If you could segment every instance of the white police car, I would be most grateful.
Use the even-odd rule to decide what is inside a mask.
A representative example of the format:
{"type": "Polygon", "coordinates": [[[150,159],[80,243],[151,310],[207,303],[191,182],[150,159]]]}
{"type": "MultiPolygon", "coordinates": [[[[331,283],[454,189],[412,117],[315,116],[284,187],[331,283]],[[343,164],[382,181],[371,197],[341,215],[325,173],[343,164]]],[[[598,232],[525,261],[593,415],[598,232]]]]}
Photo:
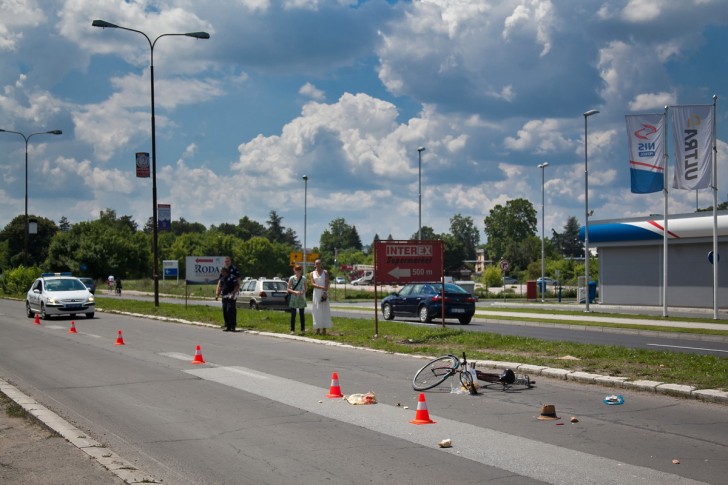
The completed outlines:
{"type": "Polygon", "coordinates": [[[95,310],[95,303],[94,296],[80,280],[69,273],[45,273],[34,281],[26,297],[26,311],[27,317],[32,318],[35,314],[39,314],[41,319],[45,319],[55,315],[69,315],[73,317],[77,314],[83,313],[88,318],[93,318],[95,310]]]}

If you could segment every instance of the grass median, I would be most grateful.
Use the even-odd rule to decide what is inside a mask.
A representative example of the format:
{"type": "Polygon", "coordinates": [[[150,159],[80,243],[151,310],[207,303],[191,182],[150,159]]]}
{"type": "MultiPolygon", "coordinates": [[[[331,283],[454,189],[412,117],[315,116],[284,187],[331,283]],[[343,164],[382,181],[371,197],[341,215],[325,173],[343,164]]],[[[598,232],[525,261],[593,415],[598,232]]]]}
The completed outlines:
{"type": "MultiPolygon", "coordinates": [[[[387,351],[431,355],[435,356],[450,353],[457,355],[465,351],[469,360],[496,360],[554,367],[632,379],[642,379],[689,385],[702,389],[728,390],[728,358],[666,351],[634,349],[617,346],[594,345],[466,331],[457,326],[444,329],[438,324],[428,328],[379,319],[379,336],[374,338],[374,322],[366,319],[335,317],[333,327],[327,336],[308,335],[312,338],[328,340],[387,351]]],[[[97,307],[105,311],[120,311],[214,324],[223,326],[222,313],[219,307],[162,303],[156,308],[153,302],[137,301],[98,296],[97,307]]],[[[254,311],[240,309],[238,313],[238,328],[288,334],[290,317],[288,313],[277,311],[254,311]]],[[[309,332],[311,332],[311,320],[309,315],[307,319],[309,332]]]]}

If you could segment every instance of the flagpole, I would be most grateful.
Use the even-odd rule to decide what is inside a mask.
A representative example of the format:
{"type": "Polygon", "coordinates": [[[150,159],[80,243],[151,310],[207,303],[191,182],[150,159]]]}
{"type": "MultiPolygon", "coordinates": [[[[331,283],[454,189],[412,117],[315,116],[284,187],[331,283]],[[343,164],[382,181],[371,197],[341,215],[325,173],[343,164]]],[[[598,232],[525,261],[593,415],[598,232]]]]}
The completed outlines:
{"type": "Polygon", "coordinates": [[[712,173],[713,216],[713,307],[714,305],[713,317],[716,321],[718,318],[718,264],[719,260],[717,228],[717,207],[718,203],[717,194],[717,122],[716,114],[717,108],[717,95],[713,95],[713,100],[713,150],[712,173]]]}
{"type": "Polygon", "coordinates": [[[663,303],[663,317],[668,317],[667,291],[668,285],[668,143],[669,143],[667,134],[668,106],[664,106],[663,131],[664,140],[663,147],[663,161],[664,173],[663,184],[664,206],[663,215],[664,213],[663,253],[663,293],[662,297],[663,303]]]}

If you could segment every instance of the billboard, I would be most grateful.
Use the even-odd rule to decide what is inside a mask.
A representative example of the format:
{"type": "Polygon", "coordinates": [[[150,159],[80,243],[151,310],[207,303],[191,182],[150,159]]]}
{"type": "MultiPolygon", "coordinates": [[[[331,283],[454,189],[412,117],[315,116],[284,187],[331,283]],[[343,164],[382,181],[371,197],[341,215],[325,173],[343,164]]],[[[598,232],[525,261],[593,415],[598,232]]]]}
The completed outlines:
{"type": "Polygon", "coordinates": [[[375,280],[379,283],[391,283],[402,284],[411,282],[438,281],[443,277],[443,242],[438,240],[428,241],[375,241],[375,280]]]}
{"type": "Polygon", "coordinates": [[[213,284],[217,283],[221,269],[224,265],[225,256],[189,256],[185,258],[186,268],[186,274],[185,279],[187,284],[213,284]]]}

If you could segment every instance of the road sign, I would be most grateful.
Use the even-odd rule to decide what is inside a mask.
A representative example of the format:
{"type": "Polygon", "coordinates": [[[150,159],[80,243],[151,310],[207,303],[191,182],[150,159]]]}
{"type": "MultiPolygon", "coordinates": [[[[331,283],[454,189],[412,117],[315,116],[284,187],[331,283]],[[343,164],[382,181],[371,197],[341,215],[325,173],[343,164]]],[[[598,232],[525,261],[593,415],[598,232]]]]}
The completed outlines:
{"type": "Polygon", "coordinates": [[[503,259],[500,261],[500,265],[501,271],[505,272],[508,271],[509,267],[509,263],[507,260],[503,259]]]}
{"type": "Polygon", "coordinates": [[[418,281],[438,281],[442,278],[443,270],[443,248],[442,241],[388,241],[375,241],[375,265],[374,278],[379,283],[392,283],[401,284],[418,281]]]}
{"type": "MultiPolygon", "coordinates": [[[[290,252],[290,266],[301,265],[303,261],[303,252],[290,252]]],[[[312,263],[321,256],[319,253],[306,253],[306,263],[312,263]]]]}

